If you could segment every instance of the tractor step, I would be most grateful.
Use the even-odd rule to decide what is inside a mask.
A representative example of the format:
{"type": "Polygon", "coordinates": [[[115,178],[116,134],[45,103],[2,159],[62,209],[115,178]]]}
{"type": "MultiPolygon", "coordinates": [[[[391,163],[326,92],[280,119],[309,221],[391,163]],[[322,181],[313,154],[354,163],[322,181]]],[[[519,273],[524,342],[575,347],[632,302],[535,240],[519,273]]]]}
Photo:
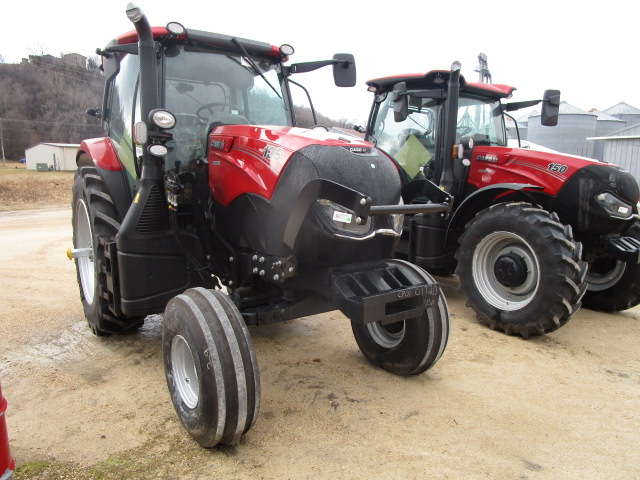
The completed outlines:
{"type": "Polygon", "coordinates": [[[426,283],[416,270],[419,267],[397,260],[390,260],[383,263],[378,262],[354,265],[344,269],[336,269],[331,272],[332,294],[338,307],[350,320],[362,324],[379,322],[383,325],[418,317],[427,309],[437,305],[440,288],[438,283],[426,283]]]}
{"type": "Polygon", "coordinates": [[[605,248],[606,252],[619,260],[629,263],[640,263],[640,241],[632,237],[618,237],[610,239],[605,248]]]}

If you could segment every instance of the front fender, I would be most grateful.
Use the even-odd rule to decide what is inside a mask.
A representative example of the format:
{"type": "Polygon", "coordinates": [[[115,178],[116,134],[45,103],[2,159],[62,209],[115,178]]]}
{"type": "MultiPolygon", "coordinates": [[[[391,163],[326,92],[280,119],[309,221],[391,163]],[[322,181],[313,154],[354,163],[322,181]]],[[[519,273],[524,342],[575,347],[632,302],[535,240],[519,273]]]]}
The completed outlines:
{"type": "Polygon", "coordinates": [[[535,191],[541,191],[545,188],[538,186],[529,184],[507,183],[502,183],[485,187],[478,190],[469,195],[456,207],[448,225],[446,241],[448,245],[452,241],[456,241],[463,231],[465,226],[477,213],[493,204],[516,201],[526,201],[536,204],[535,191]]]}
{"type": "Polygon", "coordinates": [[[122,167],[111,141],[108,137],[83,140],[78,151],[76,158],[76,165],[81,166],[89,165],[92,163],[99,168],[111,171],[121,171],[122,167]]]}
{"type": "Polygon", "coordinates": [[[96,167],[97,174],[100,176],[115,205],[120,221],[124,218],[132,201],[131,189],[129,187],[126,170],[123,170],[115,150],[109,138],[102,138],[90,139],[82,141],[76,157],[76,163],[79,168],[85,166],[92,166],[96,167]]]}

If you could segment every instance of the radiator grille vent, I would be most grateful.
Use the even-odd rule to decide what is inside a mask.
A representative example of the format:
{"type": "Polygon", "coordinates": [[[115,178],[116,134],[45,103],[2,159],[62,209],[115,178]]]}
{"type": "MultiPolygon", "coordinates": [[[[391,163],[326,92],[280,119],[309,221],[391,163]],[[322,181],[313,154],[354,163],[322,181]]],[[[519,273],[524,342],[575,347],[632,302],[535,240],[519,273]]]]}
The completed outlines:
{"type": "Polygon", "coordinates": [[[167,211],[165,207],[165,203],[159,187],[157,185],[153,185],[150,190],[149,196],[137,225],[137,230],[142,233],[149,233],[162,232],[166,230],[168,225],[167,211]]]}

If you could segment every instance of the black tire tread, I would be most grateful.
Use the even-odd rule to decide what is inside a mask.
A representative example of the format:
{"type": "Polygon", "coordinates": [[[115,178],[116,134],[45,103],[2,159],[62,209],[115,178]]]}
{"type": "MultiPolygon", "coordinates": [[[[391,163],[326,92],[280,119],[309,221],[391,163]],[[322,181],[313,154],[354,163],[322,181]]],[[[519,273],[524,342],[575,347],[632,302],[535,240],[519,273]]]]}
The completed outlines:
{"type": "MultiPolygon", "coordinates": [[[[640,267],[637,263],[631,265],[627,264],[626,269],[619,281],[614,285],[606,290],[595,292],[586,291],[583,301],[585,307],[595,311],[614,312],[626,310],[631,308],[640,304],[640,267]]],[[[640,241],[640,220],[638,220],[626,230],[623,235],[632,237],[640,241]]]]}
{"type": "Polygon", "coordinates": [[[199,287],[190,289],[170,300],[166,308],[163,326],[163,342],[166,377],[176,412],[189,433],[203,448],[212,448],[220,444],[233,445],[252,427],[257,418],[260,406],[260,376],[249,333],[239,312],[228,296],[220,292],[199,287]],[[170,349],[173,336],[188,329],[200,338],[207,350],[193,348],[201,369],[201,385],[200,400],[193,418],[186,414],[179,395],[175,392],[171,370],[170,349]],[[213,370],[213,375],[207,384],[205,370],[213,370]]]}
{"type": "Polygon", "coordinates": [[[587,287],[584,281],[587,269],[586,263],[581,260],[582,245],[574,240],[571,227],[560,223],[557,214],[545,210],[525,202],[496,204],[482,211],[467,224],[465,231],[459,239],[460,247],[456,254],[458,265],[456,273],[460,279],[460,290],[466,297],[468,307],[475,309],[479,322],[487,324],[490,328],[502,331],[509,335],[518,335],[524,338],[545,334],[556,330],[566,324],[570,318],[581,306],[581,300],[587,287]],[[502,311],[492,306],[482,299],[475,286],[469,269],[475,243],[471,239],[476,228],[488,218],[510,219],[521,217],[536,229],[544,239],[544,243],[551,247],[554,267],[554,274],[547,276],[554,281],[553,293],[546,300],[538,302],[538,308],[533,312],[529,309],[518,318],[519,313],[502,311]]]}
{"type": "MultiPolygon", "coordinates": [[[[439,289],[437,305],[433,306],[420,317],[411,319],[405,321],[405,326],[408,330],[400,345],[390,349],[378,345],[371,336],[366,326],[354,321],[351,322],[352,330],[357,343],[364,356],[374,365],[396,375],[404,376],[421,374],[434,366],[443,354],[448,342],[450,327],[450,319],[447,302],[441,289],[439,289]]],[[[401,260],[394,260],[394,262],[401,263],[416,273],[427,286],[437,283],[431,275],[419,267],[401,260]]]]}
{"type": "Polygon", "coordinates": [[[94,334],[101,336],[135,330],[143,324],[145,318],[116,315],[109,308],[108,298],[105,244],[114,240],[120,226],[113,201],[95,167],[84,166],[79,167],[75,175],[73,190],[72,214],[74,218],[72,222],[75,229],[75,214],[76,202],[80,199],[84,199],[88,209],[94,237],[95,249],[94,265],[97,270],[96,289],[95,293],[97,300],[94,305],[89,305],[84,296],[79,271],[77,271],[77,277],[80,288],[80,296],[89,325],[94,334]]]}

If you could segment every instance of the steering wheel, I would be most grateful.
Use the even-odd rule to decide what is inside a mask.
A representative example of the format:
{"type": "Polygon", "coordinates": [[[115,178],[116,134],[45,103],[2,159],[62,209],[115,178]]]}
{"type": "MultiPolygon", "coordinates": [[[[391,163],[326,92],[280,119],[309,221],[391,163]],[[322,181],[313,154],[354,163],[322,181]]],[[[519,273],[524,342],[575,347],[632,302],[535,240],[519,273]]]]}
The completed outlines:
{"type": "Polygon", "coordinates": [[[193,114],[183,113],[174,114],[177,120],[177,124],[180,126],[193,126],[197,125],[201,126],[206,124],[202,117],[193,114]]]}
{"type": "Polygon", "coordinates": [[[202,110],[208,110],[211,116],[214,114],[213,107],[223,107],[227,106],[231,108],[235,108],[238,109],[238,106],[234,104],[225,102],[212,102],[201,105],[196,111],[196,115],[201,119],[206,122],[210,119],[201,115],[202,110]]]}

